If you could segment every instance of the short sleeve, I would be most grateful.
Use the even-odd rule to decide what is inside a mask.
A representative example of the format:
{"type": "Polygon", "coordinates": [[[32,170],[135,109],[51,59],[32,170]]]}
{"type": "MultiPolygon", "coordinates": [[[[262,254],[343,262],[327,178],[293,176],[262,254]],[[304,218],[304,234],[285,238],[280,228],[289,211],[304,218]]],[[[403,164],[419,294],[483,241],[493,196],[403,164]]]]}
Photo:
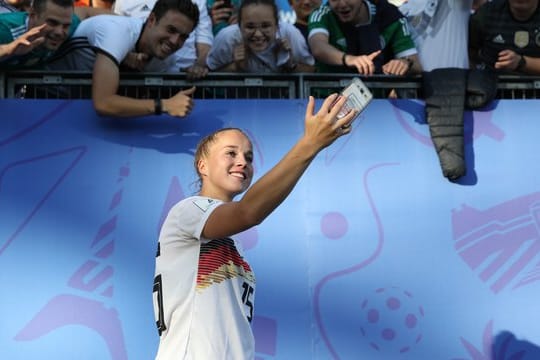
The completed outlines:
{"type": "Polygon", "coordinates": [[[220,31],[216,36],[212,47],[211,48],[207,57],[207,65],[211,71],[215,71],[233,62],[234,58],[234,48],[236,44],[241,42],[241,36],[239,27],[235,24],[227,27],[220,31]]]}

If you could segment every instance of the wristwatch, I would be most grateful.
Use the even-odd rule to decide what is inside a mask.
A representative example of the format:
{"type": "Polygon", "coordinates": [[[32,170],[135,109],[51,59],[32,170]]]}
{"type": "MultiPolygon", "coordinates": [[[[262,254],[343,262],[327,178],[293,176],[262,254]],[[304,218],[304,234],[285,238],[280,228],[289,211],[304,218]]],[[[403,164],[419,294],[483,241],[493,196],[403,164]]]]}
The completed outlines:
{"type": "Polygon", "coordinates": [[[409,70],[411,69],[413,64],[413,60],[409,59],[411,58],[405,57],[404,58],[400,58],[400,60],[402,60],[406,62],[409,70]]]}
{"type": "Polygon", "coordinates": [[[343,52],[342,57],[342,65],[346,67],[348,67],[347,63],[346,62],[346,56],[349,55],[345,52],[343,52]]]}
{"type": "Polygon", "coordinates": [[[162,113],[162,100],[158,97],[154,99],[154,114],[157,115],[161,115],[162,113]]]}
{"type": "Polygon", "coordinates": [[[526,60],[524,56],[522,55],[520,55],[520,59],[516,68],[517,71],[518,69],[518,71],[523,69],[526,65],[526,60]]]}

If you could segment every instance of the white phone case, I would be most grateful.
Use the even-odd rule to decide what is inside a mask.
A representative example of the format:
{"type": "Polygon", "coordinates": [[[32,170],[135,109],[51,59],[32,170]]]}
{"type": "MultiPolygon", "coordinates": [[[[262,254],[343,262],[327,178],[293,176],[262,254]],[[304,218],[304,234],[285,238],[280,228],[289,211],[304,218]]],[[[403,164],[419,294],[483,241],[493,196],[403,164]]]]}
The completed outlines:
{"type": "Polygon", "coordinates": [[[362,81],[360,78],[354,77],[350,84],[342,90],[341,95],[347,97],[347,101],[343,106],[337,116],[338,119],[344,116],[352,109],[357,110],[357,116],[366,108],[373,98],[373,96],[371,92],[368,88],[362,81]]]}

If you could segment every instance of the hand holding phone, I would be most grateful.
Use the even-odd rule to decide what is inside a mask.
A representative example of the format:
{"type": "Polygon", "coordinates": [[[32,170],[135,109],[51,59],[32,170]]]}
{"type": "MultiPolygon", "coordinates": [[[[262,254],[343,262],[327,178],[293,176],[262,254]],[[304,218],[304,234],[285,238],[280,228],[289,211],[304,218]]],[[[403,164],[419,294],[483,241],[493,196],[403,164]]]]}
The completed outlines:
{"type": "Polygon", "coordinates": [[[366,108],[373,98],[372,94],[366,85],[362,82],[360,78],[356,77],[352,79],[351,83],[341,91],[340,96],[344,96],[347,97],[347,101],[342,107],[340,111],[337,116],[338,120],[343,117],[352,109],[357,111],[357,116],[351,121],[354,121],[359,114],[366,108]]]}

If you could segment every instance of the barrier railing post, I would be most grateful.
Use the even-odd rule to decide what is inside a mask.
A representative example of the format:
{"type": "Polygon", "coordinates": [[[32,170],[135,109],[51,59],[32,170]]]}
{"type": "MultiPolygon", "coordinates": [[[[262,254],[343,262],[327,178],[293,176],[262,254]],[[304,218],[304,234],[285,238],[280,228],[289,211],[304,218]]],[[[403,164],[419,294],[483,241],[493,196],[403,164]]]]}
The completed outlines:
{"type": "Polygon", "coordinates": [[[6,97],[5,93],[6,91],[6,87],[5,74],[2,72],[0,72],[0,99],[4,99],[6,97]]]}

